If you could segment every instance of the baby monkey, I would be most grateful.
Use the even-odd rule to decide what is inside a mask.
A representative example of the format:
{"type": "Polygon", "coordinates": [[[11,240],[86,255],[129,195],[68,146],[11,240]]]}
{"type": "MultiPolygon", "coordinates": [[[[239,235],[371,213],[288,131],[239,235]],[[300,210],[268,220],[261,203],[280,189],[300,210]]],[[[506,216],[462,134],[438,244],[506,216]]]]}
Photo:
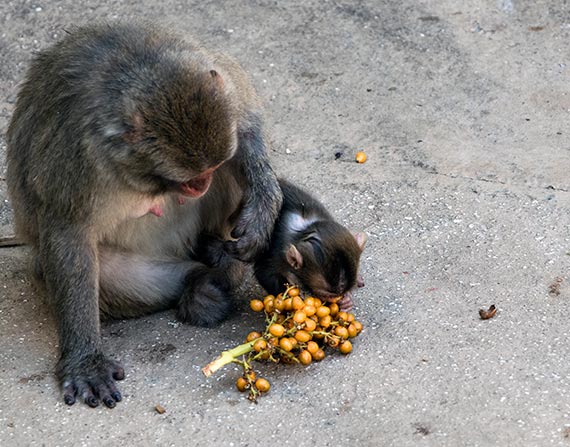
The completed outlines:
{"type": "Polygon", "coordinates": [[[322,299],[329,300],[342,296],[338,304],[342,310],[349,310],[353,307],[351,292],[355,286],[363,287],[364,283],[358,273],[360,257],[366,242],[366,235],[362,233],[353,233],[338,223],[319,201],[300,188],[280,178],[279,182],[283,195],[283,205],[275,225],[270,246],[256,260],[254,267],[256,278],[267,292],[275,295],[282,291],[285,283],[296,284],[322,299]]]}
{"type": "MultiPolygon", "coordinates": [[[[255,277],[268,293],[276,295],[284,290],[284,284],[295,284],[324,300],[332,300],[340,296],[339,307],[344,311],[352,309],[352,291],[356,285],[361,288],[364,284],[358,272],[360,257],[366,242],[366,235],[362,233],[353,233],[338,223],[320,202],[302,189],[283,179],[278,179],[283,196],[283,203],[268,248],[257,257],[254,263],[255,277]]],[[[237,279],[242,277],[235,272],[244,266],[224,254],[221,248],[222,240],[202,233],[199,244],[194,248],[194,256],[209,265],[221,267],[232,273],[232,277],[237,279]]]]}

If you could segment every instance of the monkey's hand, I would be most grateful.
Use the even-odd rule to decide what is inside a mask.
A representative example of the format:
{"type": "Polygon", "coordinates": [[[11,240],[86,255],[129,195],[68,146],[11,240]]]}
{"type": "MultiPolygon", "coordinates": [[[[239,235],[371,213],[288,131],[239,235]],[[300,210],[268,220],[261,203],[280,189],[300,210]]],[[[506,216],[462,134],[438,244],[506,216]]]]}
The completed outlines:
{"type": "Polygon", "coordinates": [[[238,217],[237,223],[231,233],[232,238],[237,239],[224,242],[224,250],[231,256],[243,262],[251,262],[255,261],[256,257],[266,249],[270,242],[275,222],[282,204],[282,195],[275,179],[275,184],[268,182],[255,188],[251,188],[250,194],[245,203],[238,217]]]}
{"type": "Polygon", "coordinates": [[[109,408],[114,408],[117,402],[121,401],[122,397],[115,384],[115,380],[120,380],[124,379],[124,371],[120,363],[107,359],[102,353],[98,352],[83,357],[79,359],[70,359],[62,358],[57,365],[57,375],[60,381],[62,387],[65,403],[69,405],[73,405],[78,397],[84,400],[86,404],[93,408],[97,407],[101,401],[109,408]]]}
{"type": "Polygon", "coordinates": [[[350,291],[345,293],[342,297],[337,303],[341,312],[348,312],[352,310],[353,306],[352,293],[350,291]]]}

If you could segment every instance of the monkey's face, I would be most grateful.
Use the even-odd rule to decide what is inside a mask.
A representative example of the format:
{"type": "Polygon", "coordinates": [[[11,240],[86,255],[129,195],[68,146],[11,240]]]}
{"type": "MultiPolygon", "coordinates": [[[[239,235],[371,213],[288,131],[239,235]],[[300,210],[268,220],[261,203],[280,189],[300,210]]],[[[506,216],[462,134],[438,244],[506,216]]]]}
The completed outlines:
{"type": "Polygon", "coordinates": [[[358,239],[349,231],[335,222],[316,222],[304,232],[295,244],[290,246],[287,255],[287,262],[291,269],[290,273],[299,281],[302,287],[309,290],[316,296],[325,300],[341,296],[353,289],[357,283],[359,261],[364,242],[360,245],[358,239]]]}
{"type": "Polygon", "coordinates": [[[136,102],[130,118],[129,130],[123,138],[131,146],[130,165],[132,170],[154,186],[157,193],[176,192],[198,198],[208,190],[215,170],[235,153],[237,146],[236,114],[232,104],[220,84],[208,74],[181,75],[177,78],[171,79],[168,85],[155,92],[143,101],[136,102]]]}

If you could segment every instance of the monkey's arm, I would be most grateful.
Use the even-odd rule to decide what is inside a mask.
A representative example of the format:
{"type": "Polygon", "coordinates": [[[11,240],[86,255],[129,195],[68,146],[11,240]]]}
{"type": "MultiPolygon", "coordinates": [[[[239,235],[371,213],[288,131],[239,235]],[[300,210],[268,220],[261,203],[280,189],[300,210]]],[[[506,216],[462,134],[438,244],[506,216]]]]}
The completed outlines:
{"type": "Polygon", "coordinates": [[[96,243],[87,230],[75,224],[64,222],[53,216],[45,217],[40,222],[40,240],[39,253],[43,269],[48,294],[54,301],[58,324],[61,356],[57,366],[57,375],[63,389],[64,399],[67,404],[72,405],[79,395],[90,407],[96,407],[101,399],[110,409],[122,398],[113,381],[124,379],[124,372],[118,363],[106,358],[101,349],[98,298],[98,267],[96,243]]]}
{"type": "Polygon", "coordinates": [[[231,236],[238,239],[237,241],[226,241],[225,246],[226,251],[232,256],[245,262],[252,262],[269,244],[275,222],[282,204],[282,194],[275,174],[270,165],[263,133],[261,117],[253,113],[248,120],[248,126],[238,131],[238,151],[230,163],[232,170],[244,189],[243,198],[243,206],[231,236]]]}

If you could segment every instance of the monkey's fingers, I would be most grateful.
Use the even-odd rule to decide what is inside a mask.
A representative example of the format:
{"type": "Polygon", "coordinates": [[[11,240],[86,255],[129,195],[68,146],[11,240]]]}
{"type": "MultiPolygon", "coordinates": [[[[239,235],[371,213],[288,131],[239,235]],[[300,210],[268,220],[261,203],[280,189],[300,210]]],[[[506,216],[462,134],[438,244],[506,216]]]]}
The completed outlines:
{"type": "Polygon", "coordinates": [[[244,236],[235,241],[224,241],[224,251],[233,258],[246,263],[250,263],[254,261],[258,255],[264,250],[267,244],[261,243],[259,239],[254,239],[244,236]]]}
{"type": "Polygon", "coordinates": [[[254,261],[258,255],[265,250],[270,240],[270,234],[266,228],[273,228],[269,225],[263,226],[259,223],[252,224],[244,228],[242,225],[238,224],[231,233],[231,236],[238,239],[232,240],[228,240],[224,242],[224,251],[230,256],[243,262],[249,263],[254,261]]]}
{"type": "Polygon", "coordinates": [[[343,295],[343,296],[337,303],[341,312],[348,312],[352,310],[353,306],[352,293],[348,292],[343,295]]]}

